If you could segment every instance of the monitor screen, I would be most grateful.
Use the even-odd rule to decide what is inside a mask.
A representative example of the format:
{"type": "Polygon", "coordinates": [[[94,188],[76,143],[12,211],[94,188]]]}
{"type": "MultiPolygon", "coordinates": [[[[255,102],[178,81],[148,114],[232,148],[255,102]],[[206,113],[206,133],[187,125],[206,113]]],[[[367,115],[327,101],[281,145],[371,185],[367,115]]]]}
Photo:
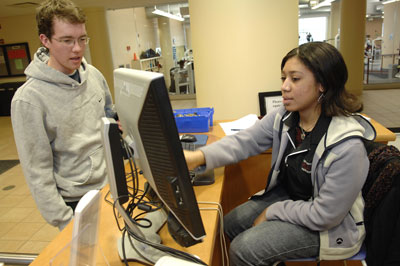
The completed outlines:
{"type": "Polygon", "coordinates": [[[125,135],[129,136],[133,141],[134,158],[145,178],[161,200],[167,207],[173,216],[193,239],[198,241],[205,237],[205,232],[193,188],[190,179],[189,173],[180,141],[172,109],[163,75],[159,73],[129,69],[117,69],[114,71],[115,97],[116,109],[125,135]]]}

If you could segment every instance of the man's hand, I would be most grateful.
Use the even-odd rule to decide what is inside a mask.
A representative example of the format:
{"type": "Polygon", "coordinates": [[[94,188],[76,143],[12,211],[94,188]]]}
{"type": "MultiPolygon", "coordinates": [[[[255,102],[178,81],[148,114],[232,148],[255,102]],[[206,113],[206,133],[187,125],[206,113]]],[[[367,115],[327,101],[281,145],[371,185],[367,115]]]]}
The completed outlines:
{"type": "Polygon", "coordinates": [[[267,208],[254,220],[253,225],[254,226],[256,226],[261,223],[267,221],[266,216],[267,208]]]}

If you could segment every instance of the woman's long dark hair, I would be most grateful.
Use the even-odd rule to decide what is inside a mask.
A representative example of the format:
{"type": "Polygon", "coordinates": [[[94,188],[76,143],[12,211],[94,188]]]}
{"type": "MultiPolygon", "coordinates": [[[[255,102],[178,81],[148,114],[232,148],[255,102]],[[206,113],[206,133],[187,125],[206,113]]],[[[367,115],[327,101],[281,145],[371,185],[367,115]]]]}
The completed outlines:
{"type": "Polygon", "coordinates": [[[362,104],[356,96],[346,91],[345,87],[348,77],[348,73],[346,65],[342,56],[338,50],[333,46],[327,43],[321,42],[312,42],[303,44],[292,50],[282,59],[281,70],[282,70],[289,59],[296,56],[314,75],[316,80],[324,89],[324,96],[321,101],[321,110],[326,116],[349,115],[355,112],[360,112],[362,109],[362,104]]]}

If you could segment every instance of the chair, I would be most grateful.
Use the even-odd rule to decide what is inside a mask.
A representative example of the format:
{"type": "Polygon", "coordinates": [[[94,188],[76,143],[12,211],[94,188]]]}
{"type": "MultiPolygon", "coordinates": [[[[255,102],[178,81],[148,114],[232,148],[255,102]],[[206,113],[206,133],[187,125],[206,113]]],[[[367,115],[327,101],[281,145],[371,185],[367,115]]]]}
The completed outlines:
{"type": "MultiPolygon", "coordinates": [[[[361,262],[363,266],[367,266],[367,264],[365,260],[366,258],[366,248],[363,244],[359,252],[353,256],[349,258],[343,260],[344,266],[348,265],[347,264],[346,261],[349,260],[354,260],[361,261],[361,262]]],[[[320,262],[317,257],[311,257],[307,258],[303,258],[293,259],[287,260],[287,262],[299,262],[312,261],[316,261],[318,266],[320,265],[320,262]]]]}

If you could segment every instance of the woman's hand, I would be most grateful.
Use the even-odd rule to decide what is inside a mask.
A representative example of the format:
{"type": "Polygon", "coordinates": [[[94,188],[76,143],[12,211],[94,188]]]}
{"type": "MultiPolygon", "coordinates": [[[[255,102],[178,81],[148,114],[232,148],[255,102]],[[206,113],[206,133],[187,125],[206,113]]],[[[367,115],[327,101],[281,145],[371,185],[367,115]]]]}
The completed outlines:
{"type": "Polygon", "coordinates": [[[203,152],[199,151],[201,150],[192,151],[184,150],[184,153],[188,168],[190,169],[188,170],[192,170],[197,167],[205,164],[205,158],[203,152]]]}
{"type": "Polygon", "coordinates": [[[267,208],[254,220],[253,225],[254,226],[256,226],[261,223],[267,221],[266,216],[267,208]]]}

